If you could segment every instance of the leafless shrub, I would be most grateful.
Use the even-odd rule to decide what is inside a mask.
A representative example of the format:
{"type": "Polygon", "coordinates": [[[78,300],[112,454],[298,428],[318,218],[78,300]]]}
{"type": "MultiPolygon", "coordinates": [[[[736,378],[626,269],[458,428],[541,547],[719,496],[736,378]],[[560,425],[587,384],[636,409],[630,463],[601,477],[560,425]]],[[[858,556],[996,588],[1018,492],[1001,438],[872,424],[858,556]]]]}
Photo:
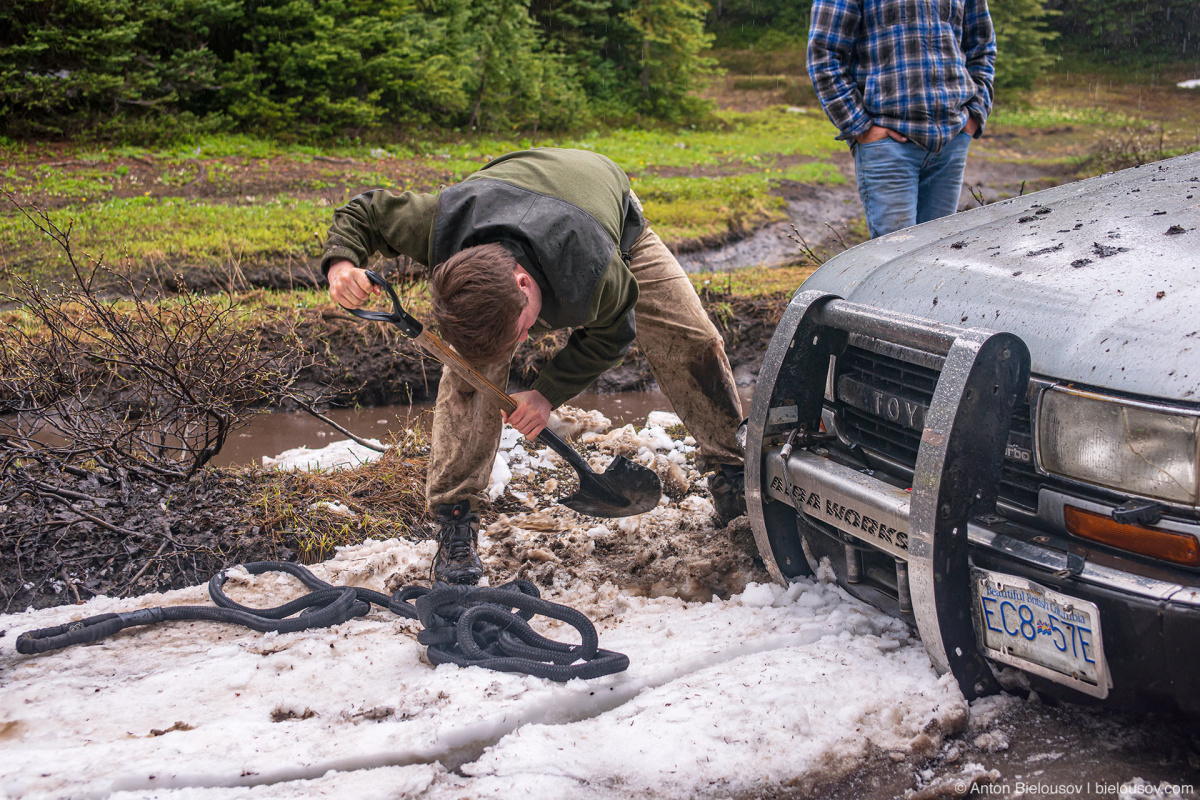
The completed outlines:
{"type": "Polygon", "coordinates": [[[10,194],[8,198],[33,225],[59,245],[70,268],[70,279],[50,288],[12,274],[10,294],[0,294],[0,302],[15,307],[0,325],[0,476],[33,459],[68,469],[90,469],[90,465],[167,478],[191,477],[217,454],[233,431],[246,424],[255,413],[288,395],[300,367],[298,346],[268,348],[231,295],[205,298],[179,287],[177,295],[153,304],[138,287],[94,258],[81,265],[71,248],[70,227],[63,231],[42,210],[21,205],[10,194]],[[113,288],[124,298],[110,297],[113,288]]]}
{"type": "Polygon", "coordinates": [[[992,202],[985,197],[983,184],[968,185],[968,189],[972,198],[976,203],[979,208],[992,202]]]}
{"type": "Polygon", "coordinates": [[[1126,128],[1119,131],[1107,133],[1102,136],[1082,165],[1085,171],[1096,173],[1109,172],[1142,165],[1163,159],[1167,156],[1165,145],[1165,134],[1162,126],[1152,125],[1141,129],[1126,128]]]}
{"type": "Polygon", "coordinates": [[[846,230],[839,231],[829,224],[825,223],[832,235],[831,243],[838,249],[831,251],[830,245],[811,245],[794,225],[790,226],[793,232],[786,237],[798,245],[801,255],[800,266],[807,266],[818,267],[835,255],[848,249],[851,245],[846,241],[846,230]]]}
{"type": "MultiPolygon", "coordinates": [[[[988,199],[985,193],[983,183],[978,183],[973,185],[967,184],[968,191],[979,208],[997,201],[1003,198],[988,199]]],[[[1025,196],[1027,181],[1022,181],[1019,187],[1018,196],[1025,196]]]]}

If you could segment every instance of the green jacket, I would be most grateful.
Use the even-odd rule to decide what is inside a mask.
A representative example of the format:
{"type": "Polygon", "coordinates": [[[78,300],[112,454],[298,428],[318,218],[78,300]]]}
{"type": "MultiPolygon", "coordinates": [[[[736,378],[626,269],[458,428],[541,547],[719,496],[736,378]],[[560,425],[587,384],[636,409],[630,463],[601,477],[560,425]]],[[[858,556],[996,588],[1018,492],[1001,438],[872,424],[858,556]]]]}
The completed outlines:
{"type": "Polygon", "coordinates": [[[645,225],[639,209],[631,198],[628,176],[610,159],[589,151],[541,148],[502,155],[462,182],[434,194],[375,190],[359,195],[335,212],[321,266],[325,272],[332,261],[345,258],[360,266],[376,251],[387,257],[405,255],[426,266],[437,265],[466,247],[495,242],[504,244],[541,287],[543,304],[535,332],[574,327],[566,345],[542,370],[532,386],[557,407],[590,385],[601,373],[619,363],[635,337],[634,307],[638,297],[638,286],[624,258],[645,225]]]}

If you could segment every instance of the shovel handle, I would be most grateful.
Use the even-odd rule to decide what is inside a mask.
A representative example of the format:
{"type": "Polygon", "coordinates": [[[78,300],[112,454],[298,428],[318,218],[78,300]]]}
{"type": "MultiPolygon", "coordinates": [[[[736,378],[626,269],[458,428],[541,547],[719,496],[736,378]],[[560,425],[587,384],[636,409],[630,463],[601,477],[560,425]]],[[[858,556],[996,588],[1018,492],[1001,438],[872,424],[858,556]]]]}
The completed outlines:
{"type": "Polygon", "coordinates": [[[478,372],[455,351],[435,335],[425,329],[413,340],[436,359],[456,372],[478,390],[490,395],[496,404],[508,414],[517,409],[517,403],[505,391],[478,372]]]}
{"type": "MultiPolygon", "coordinates": [[[[444,364],[450,367],[477,389],[486,393],[507,413],[514,411],[518,405],[508,394],[477,371],[456,352],[433,334],[425,329],[415,338],[415,342],[444,364]]],[[[548,428],[544,428],[537,437],[580,472],[595,473],[579,453],[548,428]]]]}
{"type": "Polygon", "coordinates": [[[371,283],[382,288],[387,293],[392,305],[392,312],[372,311],[356,308],[346,308],[348,312],[360,318],[372,321],[387,322],[398,326],[402,332],[440,362],[451,367],[476,388],[490,395],[497,404],[509,414],[518,406],[502,389],[489,381],[468,364],[459,354],[426,329],[403,308],[399,298],[388,281],[376,272],[368,269],[365,274],[371,283]]]}
{"type": "Polygon", "coordinates": [[[585,474],[591,475],[595,473],[587,462],[578,452],[547,427],[542,430],[537,437],[571,465],[581,476],[585,474]]]}

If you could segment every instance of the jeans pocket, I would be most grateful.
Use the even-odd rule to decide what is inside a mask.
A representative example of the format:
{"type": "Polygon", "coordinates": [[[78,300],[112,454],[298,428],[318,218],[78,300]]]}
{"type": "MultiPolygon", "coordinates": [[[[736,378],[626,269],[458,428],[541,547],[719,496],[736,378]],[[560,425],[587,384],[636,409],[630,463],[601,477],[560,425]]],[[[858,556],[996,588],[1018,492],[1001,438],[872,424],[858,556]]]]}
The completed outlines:
{"type": "Polygon", "coordinates": [[[865,151],[878,151],[886,149],[891,145],[901,145],[889,136],[884,136],[883,138],[867,143],[856,143],[856,148],[861,148],[865,151]]]}

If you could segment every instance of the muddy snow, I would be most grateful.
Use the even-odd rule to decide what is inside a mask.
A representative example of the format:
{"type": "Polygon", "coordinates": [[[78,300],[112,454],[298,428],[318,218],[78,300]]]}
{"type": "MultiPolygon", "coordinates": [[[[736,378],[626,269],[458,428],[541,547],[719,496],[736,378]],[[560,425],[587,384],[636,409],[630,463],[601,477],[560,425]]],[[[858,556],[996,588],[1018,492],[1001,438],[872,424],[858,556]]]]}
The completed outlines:
{"type": "MultiPolygon", "coordinates": [[[[537,581],[547,598],[580,609],[596,623],[602,647],[629,655],[629,670],[606,678],[562,683],[477,668],[429,665],[415,637],[420,625],[380,610],[331,628],[288,634],[262,634],[222,624],[194,622],[135,629],[94,644],[27,658],[13,651],[17,633],[102,613],[162,605],[209,603],[205,586],[123,600],[99,597],[85,604],[0,616],[0,791],[12,797],[210,798],[310,796],[317,793],[396,798],[550,796],[708,798],[798,792],[844,779],[881,754],[917,762],[937,752],[946,734],[964,729],[970,710],[952,680],[936,676],[923,649],[903,624],[871,609],[820,578],[779,586],[766,583],[744,519],[714,530],[705,487],[687,457],[692,446],[673,417],[659,414],[642,426],[605,430],[603,418],[565,420],[598,469],[619,452],[656,468],[669,491],[656,509],[625,521],[584,518],[547,500],[570,489],[552,455],[508,434],[493,474],[493,489],[522,510],[502,515],[483,532],[480,549],[494,584],[522,576],[537,581]]],[[[325,581],[386,591],[426,581],[435,543],[388,540],[346,548],[312,570],[325,581]]],[[[267,608],[303,592],[291,576],[234,571],[225,588],[238,603],[267,608]]],[[[570,642],[574,631],[535,617],[540,633],[570,642]]]]}

